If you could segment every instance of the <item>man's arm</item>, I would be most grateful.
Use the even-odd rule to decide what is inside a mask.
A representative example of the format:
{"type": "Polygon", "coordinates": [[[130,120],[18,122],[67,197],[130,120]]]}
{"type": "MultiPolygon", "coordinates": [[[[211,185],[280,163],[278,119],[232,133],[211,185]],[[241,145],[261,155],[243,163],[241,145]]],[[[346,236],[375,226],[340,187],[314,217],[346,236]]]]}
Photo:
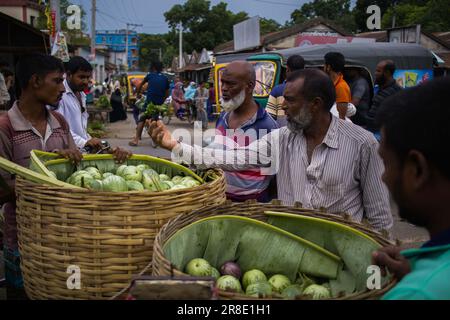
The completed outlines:
{"type": "Polygon", "coordinates": [[[350,88],[346,85],[336,86],[336,104],[340,119],[344,119],[345,120],[347,113],[348,105],[351,101],[351,97],[350,88]]]}
{"type": "Polygon", "coordinates": [[[136,92],[136,97],[138,97],[139,98],[141,93],[142,87],[148,82],[148,78],[147,75],[144,79],[139,85],[136,92]]]}
{"type": "MultiPolygon", "coordinates": [[[[0,171],[0,179],[2,179],[0,186],[0,204],[6,203],[14,200],[15,196],[14,188],[15,186],[14,180],[12,177],[11,173],[1,170],[0,171]]],[[[13,159],[12,154],[12,143],[10,137],[2,130],[0,130],[0,156],[10,161],[14,160],[13,159]]]]}
{"type": "MultiPolygon", "coordinates": [[[[199,169],[218,168],[228,171],[239,171],[253,168],[270,167],[278,154],[276,147],[278,144],[279,130],[274,131],[260,139],[255,141],[246,147],[237,147],[227,150],[211,148],[203,148],[199,146],[192,146],[178,142],[172,137],[170,133],[160,121],[156,122],[154,121],[149,124],[149,133],[154,141],[162,147],[172,152],[172,160],[179,162],[184,162],[199,169]]],[[[219,144],[227,145],[227,141],[234,145],[234,141],[223,136],[224,141],[219,144]]]]}
{"type": "Polygon", "coordinates": [[[360,181],[362,192],[365,217],[374,228],[378,230],[382,230],[391,231],[393,224],[393,219],[390,206],[388,190],[382,180],[382,176],[384,169],[382,161],[377,152],[378,148],[378,143],[374,140],[364,144],[361,149],[360,172],[360,181]]]}

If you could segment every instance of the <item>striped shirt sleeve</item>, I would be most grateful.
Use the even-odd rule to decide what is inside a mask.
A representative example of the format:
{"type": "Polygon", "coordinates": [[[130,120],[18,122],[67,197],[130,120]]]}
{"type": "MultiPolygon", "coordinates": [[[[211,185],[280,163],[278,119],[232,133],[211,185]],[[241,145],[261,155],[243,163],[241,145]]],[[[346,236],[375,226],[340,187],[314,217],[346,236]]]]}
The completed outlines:
{"type": "Polygon", "coordinates": [[[375,141],[364,144],[361,149],[360,174],[361,172],[361,185],[363,196],[363,203],[365,216],[371,225],[376,229],[390,231],[393,226],[393,219],[389,205],[389,194],[387,188],[382,180],[382,175],[384,171],[384,166],[381,159],[378,154],[378,143],[375,141]]]}

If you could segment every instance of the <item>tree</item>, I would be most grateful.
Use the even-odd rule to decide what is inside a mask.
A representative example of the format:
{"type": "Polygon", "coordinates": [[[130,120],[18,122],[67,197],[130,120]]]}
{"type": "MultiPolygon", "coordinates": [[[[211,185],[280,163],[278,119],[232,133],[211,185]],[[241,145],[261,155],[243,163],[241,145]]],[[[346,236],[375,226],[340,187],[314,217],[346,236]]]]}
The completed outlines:
{"type": "Polygon", "coordinates": [[[170,40],[168,34],[139,34],[140,40],[140,70],[147,70],[152,61],[160,61],[160,54],[159,49],[161,49],[162,61],[165,67],[170,67],[172,62],[172,58],[177,54],[177,49],[170,44],[170,40]]]}
{"type": "Polygon", "coordinates": [[[210,1],[204,0],[189,0],[182,5],[175,5],[167,12],[164,15],[172,31],[169,35],[170,42],[174,47],[178,47],[178,38],[173,36],[177,33],[176,29],[179,22],[183,22],[184,42],[184,51],[189,52],[195,50],[199,52],[204,48],[211,49],[220,44],[233,39],[233,25],[249,18],[246,12],[240,12],[235,14],[227,9],[227,4],[222,2],[212,7],[210,1]]]}
{"type": "MultiPolygon", "coordinates": [[[[399,4],[395,8],[396,26],[404,26],[420,24],[423,30],[430,32],[446,31],[450,29],[450,19],[448,14],[450,11],[450,2],[447,0],[433,0],[429,1],[405,1],[399,4]]],[[[388,28],[392,27],[392,19],[394,12],[393,8],[389,8],[383,16],[382,21],[382,28],[388,28]]]]}
{"type": "Polygon", "coordinates": [[[272,19],[261,18],[260,21],[260,31],[261,35],[262,35],[273,32],[278,31],[281,29],[281,25],[279,23],[272,19]]]}
{"type": "Polygon", "coordinates": [[[423,29],[432,32],[450,30],[450,21],[448,13],[450,10],[450,2],[447,0],[399,0],[395,1],[387,0],[358,0],[354,9],[355,19],[358,31],[368,31],[366,24],[367,19],[369,16],[366,12],[368,6],[373,5],[377,5],[380,7],[382,16],[382,29],[391,28],[394,12],[394,3],[395,5],[396,26],[403,26],[421,24],[423,29]]]}
{"type": "Polygon", "coordinates": [[[320,17],[333,21],[338,25],[347,30],[352,31],[356,29],[354,17],[350,9],[351,4],[351,0],[315,0],[311,2],[303,4],[301,8],[294,11],[291,15],[291,24],[299,24],[303,23],[309,19],[320,17]]]}

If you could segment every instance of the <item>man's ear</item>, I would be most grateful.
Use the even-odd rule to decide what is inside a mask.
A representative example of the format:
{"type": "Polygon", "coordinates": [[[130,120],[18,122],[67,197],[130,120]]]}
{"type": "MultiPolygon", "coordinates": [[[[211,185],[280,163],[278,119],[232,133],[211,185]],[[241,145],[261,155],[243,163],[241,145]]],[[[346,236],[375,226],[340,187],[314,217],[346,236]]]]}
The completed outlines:
{"type": "Polygon", "coordinates": [[[29,84],[32,88],[37,89],[39,89],[41,86],[43,82],[43,79],[39,76],[37,74],[33,74],[30,79],[29,84]]]}
{"type": "Polygon", "coordinates": [[[323,100],[319,97],[317,97],[312,100],[312,111],[316,113],[316,112],[323,109],[323,100]]]}
{"type": "Polygon", "coordinates": [[[404,164],[404,174],[406,178],[406,182],[415,190],[421,189],[429,180],[431,176],[431,169],[427,160],[424,155],[420,152],[416,150],[411,150],[407,155],[404,164]]]}

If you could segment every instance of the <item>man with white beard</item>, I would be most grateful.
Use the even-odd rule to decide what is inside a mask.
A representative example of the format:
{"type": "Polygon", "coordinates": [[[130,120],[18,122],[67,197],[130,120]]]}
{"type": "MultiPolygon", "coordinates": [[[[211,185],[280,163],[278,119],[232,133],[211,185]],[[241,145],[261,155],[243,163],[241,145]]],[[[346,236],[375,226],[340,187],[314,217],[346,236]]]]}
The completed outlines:
{"type": "Polygon", "coordinates": [[[175,140],[161,122],[151,122],[149,132],[155,142],[173,152],[173,157],[191,163],[194,157],[203,156],[203,164],[197,165],[198,168],[219,167],[228,170],[239,170],[258,167],[275,167],[277,171],[277,181],[278,197],[285,205],[291,205],[295,202],[301,202],[305,208],[324,208],[330,213],[347,213],[355,221],[360,222],[365,218],[375,229],[391,231],[393,220],[390,210],[388,190],[381,180],[384,168],[382,161],[378,154],[378,143],[371,133],[349,122],[339,119],[331,114],[330,110],[336,99],[335,89],[332,81],[324,72],[316,69],[306,69],[289,75],[284,93],[285,103],[283,107],[287,116],[288,126],[272,132],[247,147],[226,151],[224,155],[219,152],[211,153],[197,146],[190,146],[175,140]],[[225,157],[236,158],[233,163],[211,165],[212,161],[225,157]],[[250,159],[259,159],[255,165],[250,159]]]}
{"type": "MultiPolygon", "coordinates": [[[[261,138],[266,134],[279,127],[276,122],[253,98],[253,92],[256,82],[256,75],[253,66],[247,62],[243,61],[237,61],[229,64],[225,69],[222,75],[221,82],[222,95],[221,102],[221,106],[223,110],[216,124],[216,135],[213,143],[207,147],[222,150],[233,149],[247,146],[251,143],[261,138]]],[[[238,171],[234,170],[230,171],[225,170],[227,185],[226,195],[228,199],[237,202],[241,202],[251,199],[255,199],[261,202],[267,202],[271,200],[268,188],[273,177],[274,176],[261,174],[261,168],[251,168],[238,171]]]]}

